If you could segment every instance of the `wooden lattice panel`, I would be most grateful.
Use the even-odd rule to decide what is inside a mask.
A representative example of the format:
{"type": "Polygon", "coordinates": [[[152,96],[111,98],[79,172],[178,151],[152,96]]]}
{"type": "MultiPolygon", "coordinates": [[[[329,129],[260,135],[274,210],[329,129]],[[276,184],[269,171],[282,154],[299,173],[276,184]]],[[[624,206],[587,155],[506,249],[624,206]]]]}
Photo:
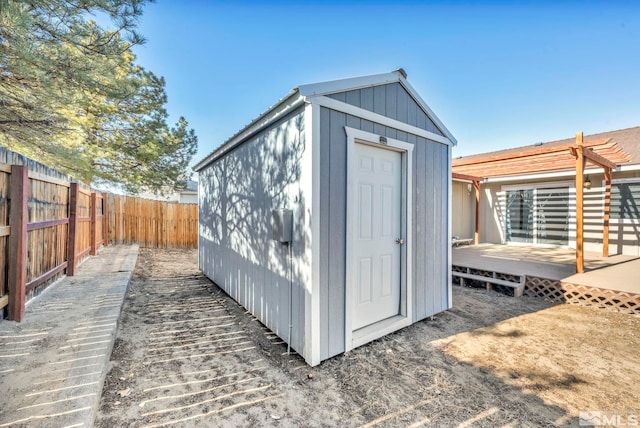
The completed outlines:
{"type": "Polygon", "coordinates": [[[546,300],[557,302],[565,302],[560,281],[543,278],[533,277],[526,276],[525,288],[524,295],[535,297],[540,297],[546,300]]]}
{"type": "Polygon", "coordinates": [[[625,313],[640,315],[640,294],[630,293],[613,290],[604,289],[568,283],[563,283],[559,281],[533,277],[527,277],[525,288],[525,294],[529,296],[541,297],[547,300],[566,303],[612,310],[625,313]]]}

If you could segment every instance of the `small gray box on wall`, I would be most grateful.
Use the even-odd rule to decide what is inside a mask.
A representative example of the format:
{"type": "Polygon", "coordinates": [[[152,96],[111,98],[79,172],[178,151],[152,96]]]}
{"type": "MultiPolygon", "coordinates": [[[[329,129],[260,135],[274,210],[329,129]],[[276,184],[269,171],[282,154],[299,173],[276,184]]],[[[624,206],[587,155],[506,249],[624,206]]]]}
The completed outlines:
{"type": "Polygon", "coordinates": [[[281,243],[288,243],[292,241],[293,219],[293,212],[289,209],[276,209],[272,211],[272,238],[281,243]]]}

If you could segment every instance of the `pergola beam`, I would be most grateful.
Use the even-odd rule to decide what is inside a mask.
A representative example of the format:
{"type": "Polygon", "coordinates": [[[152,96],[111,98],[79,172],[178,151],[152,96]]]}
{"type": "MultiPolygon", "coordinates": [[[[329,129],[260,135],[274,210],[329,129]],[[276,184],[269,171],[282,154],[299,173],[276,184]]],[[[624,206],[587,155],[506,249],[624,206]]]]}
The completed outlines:
{"type": "Polygon", "coordinates": [[[481,177],[466,174],[454,172],[452,172],[452,177],[453,179],[464,180],[472,182],[478,182],[483,180],[483,178],[481,177]]]}
{"type": "MultiPolygon", "coordinates": [[[[598,166],[602,167],[606,169],[615,169],[617,165],[613,162],[600,155],[596,153],[591,149],[586,148],[582,145],[582,150],[584,158],[594,164],[598,166]]],[[[572,154],[576,157],[576,152],[578,148],[577,146],[572,146],[570,149],[572,154]]]]}

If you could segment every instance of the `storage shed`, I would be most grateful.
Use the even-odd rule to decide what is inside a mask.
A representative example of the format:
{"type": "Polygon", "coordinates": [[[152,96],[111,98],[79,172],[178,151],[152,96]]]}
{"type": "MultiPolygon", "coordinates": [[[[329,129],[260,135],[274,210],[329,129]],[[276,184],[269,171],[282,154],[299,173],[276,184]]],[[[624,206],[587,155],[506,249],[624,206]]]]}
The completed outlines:
{"type": "Polygon", "coordinates": [[[451,149],[456,140],[407,81],[404,69],[388,73],[299,86],[196,165],[199,176],[199,267],[205,274],[313,365],[452,307],[450,265],[451,149]]]}

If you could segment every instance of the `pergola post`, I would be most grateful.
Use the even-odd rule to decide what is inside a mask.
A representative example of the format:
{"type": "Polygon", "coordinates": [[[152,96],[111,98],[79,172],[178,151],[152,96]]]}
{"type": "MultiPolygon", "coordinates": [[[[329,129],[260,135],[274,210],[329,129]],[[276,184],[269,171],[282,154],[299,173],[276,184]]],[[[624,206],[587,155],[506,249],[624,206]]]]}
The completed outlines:
{"type": "Polygon", "coordinates": [[[603,257],[609,257],[609,231],[610,211],[611,189],[612,175],[611,168],[604,168],[605,188],[604,208],[603,233],[603,257]]]}
{"type": "Polygon", "coordinates": [[[473,186],[475,193],[475,222],[474,241],[474,245],[479,245],[479,238],[480,216],[480,185],[479,180],[473,180],[473,186]]]}
{"type": "Polygon", "coordinates": [[[596,153],[591,149],[585,148],[583,144],[583,134],[580,132],[576,134],[576,145],[570,147],[570,151],[576,159],[576,273],[584,273],[584,171],[587,161],[603,168],[605,172],[605,180],[606,184],[605,191],[604,222],[603,233],[603,256],[607,257],[608,253],[609,216],[610,212],[611,174],[616,167],[615,163],[596,153]]]}
{"type": "Polygon", "coordinates": [[[576,182],[575,186],[576,190],[576,273],[584,273],[584,186],[584,174],[585,162],[583,140],[583,132],[576,133],[576,182]]]}

